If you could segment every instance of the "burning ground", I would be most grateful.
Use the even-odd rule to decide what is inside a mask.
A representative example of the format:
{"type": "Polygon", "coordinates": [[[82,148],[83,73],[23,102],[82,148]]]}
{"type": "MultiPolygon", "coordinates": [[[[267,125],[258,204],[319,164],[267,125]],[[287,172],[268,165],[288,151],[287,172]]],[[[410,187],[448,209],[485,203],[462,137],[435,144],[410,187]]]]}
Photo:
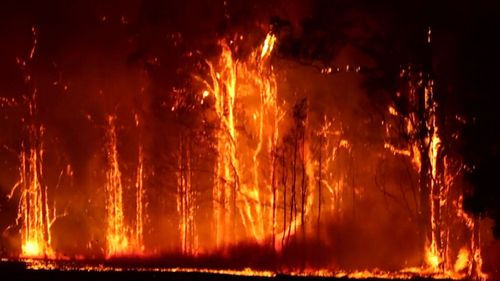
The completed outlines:
{"type": "Polygon", "coordinates": [[[327,1],[262,1],[247,3],[228,1],[185,1],[178,5],[156,0],[100,3],[32,2],[4,4],[0,29],[2,39],[0,164],[2,255],[7,258],[45,259],[45,263],[29,262],[33,268],[66,268],[69,259],[85,267],[86,261],[124,262],[126,268],[195,268],[199,270],[228,270],[333,276],[351,273],[350,277],[408,278],[415,276],[450,278],[485,278],[498,275],[498,243],[490,236],[497,210],[489,176],[497,145],[476,135],[495,130],[487,125],[492,117],[469,103],[485,103],[495,71],[467,58],[478,55],[476,44],[489,47],[490,32],[476,30],[495,26],[492,4],[486,2],[475,6],[422,3],[393,4],[390,0],[378,3],[327,1]],[[470,68],[487,72],[484,76],[467,75],[470,68]],[[478,80],[482,86],[471,87],[478,80]]]}

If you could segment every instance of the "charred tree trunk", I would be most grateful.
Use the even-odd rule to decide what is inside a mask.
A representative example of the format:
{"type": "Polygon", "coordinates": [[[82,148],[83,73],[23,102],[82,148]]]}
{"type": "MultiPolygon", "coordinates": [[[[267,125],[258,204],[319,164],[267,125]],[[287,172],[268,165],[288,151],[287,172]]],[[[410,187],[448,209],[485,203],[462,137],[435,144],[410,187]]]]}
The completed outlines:
{"type": "Polygon", "coordinates": [[[418,142],[420,157],[419,185],[420,203],[420,207],[419,211],[420,217],[421,243],[422,243],[421,248],[423,251],[421,256],[425,258],[427,242],[431,240],[430,226],[431,224],[431,207],[429,203],[431,191],[429,186],[430,172],[430,161],[428,153],[429,149],[429,144],[425,142],[429,134],[426,122],[425,101],[425,90],[423,87],[419,87],[417,94],[417,100],[418,128],[418,142]]]}
{"type": "MultiPolygon", "coordinates": [[[[439,196],[440,196],[438,183],[433,176],[433,169],[437,169],[431,161],[431,143],[435,128],[432,120],[434,112],[434,98],[431,87],[431,80],[432,62],[430,28],[426,33],[427,38],[426,43],[422,46],[421,53],[423,64],[422,69],[423,75],[420,81],[417,91],[417,114],[419,123],[418,126],[418,140],[420,152],[421,162],[419,186],[420,186],[420,206],[422,238],[424,253],[425,258],[425,252],[426,244],[430,242],[435,238],[435,243],[439,243],[439,213],[440,207],[439,196]],[[429,89],[432,92],[428,93],[429,89]]],[[[437,250],[441,245],[437,244],[437,250]]]]}

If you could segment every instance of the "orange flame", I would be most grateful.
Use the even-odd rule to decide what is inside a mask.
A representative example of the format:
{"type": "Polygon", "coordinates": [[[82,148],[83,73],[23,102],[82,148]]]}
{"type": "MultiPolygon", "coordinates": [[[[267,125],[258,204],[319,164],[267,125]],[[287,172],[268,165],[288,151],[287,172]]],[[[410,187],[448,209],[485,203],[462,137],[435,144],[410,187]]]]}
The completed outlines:
{"type": "Polygon", "coordinates": [[[187,144],[185,138],[181,138],[179,146],[178,165],[179,168],[177,172],[177,209],[179,216],[179,233],[181,241],[181,245],[182,253],[187,254],[196,254],[198,250],[198,238],[196,232],[196,225],[194,219],[194,215],[196,206],[194,200],[194,192],[192,184],[191,157],[191,146],[187,144]]]}
{"type": "Polygon", "coordinates": [[[108,257],[112,256],[125,254],[128,252],[129,240],[124,219],[123,200],[123,192],[120,169],[119,167],[117,145],[117,139],[115,123],[115,116],[108,116],[107,120],[108,124],[107,139],[107,153],[109,169],[106,174],[107,181],[105,186],[106,192],[107,227],[107,233],[106,237],[107,243],[107,249],[106,254],[108,257]]]}
{"type": "MultiPolygon", "coordinates": [[[[247,60],[238,61],[233,59],[233,53],[229,45],[223,40],[220,44],[222,51],[217,65],[207,61],[211,81],[204,83],[209,90],[203,91],[203,98],[213,96],[215,111],[221,123],[217,135],[217,147],[218,155],[215,173],[216,177],[213,190],[214,206],[214,229],[217,247],[224,248],[227,242],[232,243],[248,238],[260,244],[271,237],[276,238],[278,233],[276,209],[281,196],[276,190],[275,168],[276,162],[276,152],[280,137],[279,128],[284,112],[278,102],[276,77],[270,64],[270,57],[277,38],[270,32],[257,52],[253,52],[247,60]],[[242,225],[243,233],[236,233],[236,227],[242,225]],[[244,123],[246,128],[244,133],[239,128],[244,123]]],[[[302,152],[302,157],[306,163],[305,173],[312,178],[313,172],[309,162],[310,154],[306,148],[302,152]]],[[[311,186],[303,203],[306,213],[311,208],[314,188],[311,186]]],[[[300,222],[295,216],[289,225],[294,231],[300,222]]],[[[278,245],[275,240],[272,245],[278,245]]]]}
{"type": "Polygon", "coordinates": [[[115,116],[107,116],[108,129],[106,135],[107,142],[106,145],[106,153],[108,164],[108,169],[106,173],[106,183],[105,185],[107,221],[106,236],[106,256],[109,257],[129,255],[133,254],[138,255],[142,254],[144,249],[143,242],[143,196],[144,192],[143,187],[143,156],[142,147],[139,147],[139,154],[136,181],[136,220],[135,233],[131,233],[131,229],[126,222],[124,212],[123,193],[122,176],[120,170],[117,146],[118,141],[115,124],[116,120],[115,116]]]}
{"type": "MultiPolygon", "coordinates": [[[[423,197],[420,199],[428,202],[420,202],[420,206],[427,206],[425,210],[420,210],[421,213],[428,213],[429,217],[424,219],[428,223],[426,235],[424,254],[424,263],[420,271],[456,278],[463,278],[467,276],[472,276],[482,279],[487,277],[481,270],[482,263],[475,222],[462,210],[461,201],[463,196],[459,196],[459,204],[451,204],[452,196],[450,191],[453,186],[454,175],[450,174],[448,159],[443,153],[437,118],[437,111],[438,107],[433,90],[433,80],[428,78],[424,80],[422,72],[418,74],[418,82],[413,81],[411,75],[413,75],[411,71],[402,71],[401,78],[408,74],[409,80],[408,100],[414,108],[407,116],[403,116],[391,105],[388,109],[388,114],[394,118],[401,118],[406,125],[402,127],[409,140],[407,147],[400,148],[389,142],[384,143],[384,148],[388,149],[395,155],[409,156],[416,170],[421,176],[421,183],[428,189],[427,198],[423,197]],[[462,247],[456,258],[451,255],[449,246],[450,240],[450,225],[459,218],[462,219],[471,234],[470,245],[462,247]],[[419,112],[418,104],[419,99],[423,99],[423,114],[419,112]],[[423,162],[424,158],[429,162],[426,166],[423,162]],[[469,265],[471,270],[463,272],[469,265]],[[470,256],[469,247],[474,254],[470,256]],[[452,259],[456,259],[453,264],[452,259]]],[[[386,123],[386,134],[391,135],[391,123],[386,123]]]]}
{"type": "Polygon", "coordinates": [[[40,180],[43,164],[42,165],[43,151],[40,146],[39,148],[30,148],[27,153],[22,151],[20,157],[21,166],[20,169],[20,179],[13,190],[18,186],[22,187],[22,192],[18,212],[18,220],[22,220],[21,234],[22,244],[22,250],[21,257],[36,258],[45,258],[54,256],[54,252],[51,247],[51,234],[50,227],[53,221],[51,218],[51,211],[48,205],[48,196],[47,187],[42,186],[40,180]]]}

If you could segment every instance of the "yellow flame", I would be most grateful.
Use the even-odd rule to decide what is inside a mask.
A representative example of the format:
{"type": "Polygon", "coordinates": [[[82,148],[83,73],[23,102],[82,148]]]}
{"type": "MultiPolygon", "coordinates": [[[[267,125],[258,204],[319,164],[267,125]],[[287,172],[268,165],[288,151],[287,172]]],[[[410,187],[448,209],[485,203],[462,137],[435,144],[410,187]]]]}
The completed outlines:
{"type": "Polygon", "coordinates": [[[273,50],[276,39],[275,35],[274,35],[270,33],[268,34],[267,34],[266,38],[263,44],[260,56],[261,59],[264,59],[265,57],[269,57],[273,50]]]}
{"type": "Polygon", "coordinates": [[[454,268],[455,272],[460,272],[467,268],[469,268],[468,267],[470,263],[470,253],[468,249],[466,248],[461,248],[458,254],[457,259],[455,263],[454,268]]]}
{"type": "Polygon", "coordinates": [[[398,112],[397,111],[393,106],[389,106],[388,109],[389,113],[394,116],[398,116],[398,112]]]}

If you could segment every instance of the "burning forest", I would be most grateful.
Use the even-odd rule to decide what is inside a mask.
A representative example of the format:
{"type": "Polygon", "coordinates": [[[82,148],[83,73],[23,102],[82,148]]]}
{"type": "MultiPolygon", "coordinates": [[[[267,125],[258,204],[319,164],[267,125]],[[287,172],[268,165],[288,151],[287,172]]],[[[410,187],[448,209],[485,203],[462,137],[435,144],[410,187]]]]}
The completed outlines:
{"type": "Polygon", "coordinates": [[[495,110],[487,94],[498,71],[473,59],[495,38],[494,4],[487,1],[469,9],[469,5],[410,1],[406,4],[329,1],[193,1],[136,1],[101,3],[67,3],[63,1],[9,3],[1,13],[2,65],[0,84],[0,192],[0,252],[3,264],[20,261],[30,270],[94,271],[175,272],[262,276],[304,276],[397,279],[423,278],[488,280],[500,277],[498,230],[498,196],[492,188],[497,154],[495,136],[495,110]],[[470,15],[462,25],[455,26],[465,14],[470,15]],[[490,74],[477,75],[478,68],[490,74]],[[476,30],[490,26],[491,32],[476,30]]]}

